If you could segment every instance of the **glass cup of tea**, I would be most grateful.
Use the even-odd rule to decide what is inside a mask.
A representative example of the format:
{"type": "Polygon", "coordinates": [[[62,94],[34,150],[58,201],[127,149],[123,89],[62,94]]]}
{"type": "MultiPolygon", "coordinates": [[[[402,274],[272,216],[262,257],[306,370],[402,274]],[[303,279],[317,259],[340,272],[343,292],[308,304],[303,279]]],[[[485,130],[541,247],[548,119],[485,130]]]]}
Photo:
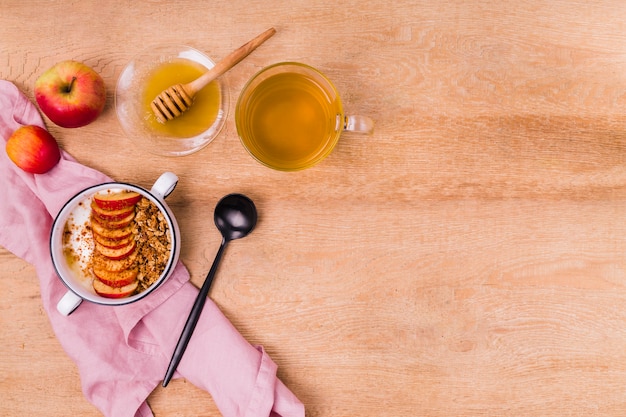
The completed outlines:
{"type": "Polygon", "coordinates": [[[255,74],[242,90],[235,109],[236,128],[244,148],[258,161],[268,167],[283,171],[298,171],[313,166],[330,154],[336,145],[342,132],[346,131],[362,133],[371,133],[373,129],[373,120],[364,116],[345,115],[338,90],[326,76],[314,68],[305,64],[294,62],[282,62],[267,67],[255,74]]]}

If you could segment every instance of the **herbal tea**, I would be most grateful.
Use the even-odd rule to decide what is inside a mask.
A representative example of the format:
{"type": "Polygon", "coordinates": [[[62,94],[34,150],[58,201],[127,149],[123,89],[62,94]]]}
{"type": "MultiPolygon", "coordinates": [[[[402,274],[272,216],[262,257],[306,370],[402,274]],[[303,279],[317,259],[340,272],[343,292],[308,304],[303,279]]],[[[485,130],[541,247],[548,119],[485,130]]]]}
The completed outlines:
{"type": "Polygon", "coordinates": [[[192,104],[187,111],[180,116],[165,123],[158,122],[153,114],[150,104],[157,95],[167,88],[178,83],[182,84],[192,81],[207,71],[205,67],[198,63],[185,59],[176,59],[161,65],[148,75],[145,82],[145,87],[142,98],[142,103],[148,124],[150,128],[162,134],[182,138],[192,137],[202,133],[210,127],[217,117],[220,105],[220,92],[218,83],[214,81],[197,93],[192,104]]]}
{"type": "Polygon", "coordinates": [[[237,126],[242,140],[247,149],[262,162],[274,168],[287,170],[298,169],[311,165],[331,151],[342,127],[337,125],[342,112],[339,98],[322,86],[313,77],[297,72],[282,72],[270,76],[263,80],[241,99],[241,106],[237,111],[237,126]]]}

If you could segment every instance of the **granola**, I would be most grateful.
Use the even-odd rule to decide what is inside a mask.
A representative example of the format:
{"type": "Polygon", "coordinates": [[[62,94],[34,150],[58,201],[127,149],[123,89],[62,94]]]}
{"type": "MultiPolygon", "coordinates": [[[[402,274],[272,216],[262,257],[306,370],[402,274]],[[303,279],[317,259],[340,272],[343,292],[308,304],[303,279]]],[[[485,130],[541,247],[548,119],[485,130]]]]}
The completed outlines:
{"type": "Polygon", "coordinates": [[[172,247],[171,234],[165,217],[156,205],[143,196],[136,206],[136,212],[133,224],[133,233],[137,242],[138,254],[138,264],[139,272],[137,276],[139,283],[138,293],[143,291],[156,281],[164,270],[170,257],[172,247]]]}

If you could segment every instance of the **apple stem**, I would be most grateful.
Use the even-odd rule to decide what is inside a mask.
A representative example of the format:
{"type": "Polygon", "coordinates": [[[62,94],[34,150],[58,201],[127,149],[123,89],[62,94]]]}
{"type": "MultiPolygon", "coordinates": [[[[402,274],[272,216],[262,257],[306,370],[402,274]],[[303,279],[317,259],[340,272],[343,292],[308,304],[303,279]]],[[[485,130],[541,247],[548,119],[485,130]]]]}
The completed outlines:
{"type": "Polygon", "coordinates": [[[71,80],[69,84],[66,88],[66,92],[68,92],[68,93],[72,91],[73,85],[75,82],[77,78],[74,75],[71,80]]]}

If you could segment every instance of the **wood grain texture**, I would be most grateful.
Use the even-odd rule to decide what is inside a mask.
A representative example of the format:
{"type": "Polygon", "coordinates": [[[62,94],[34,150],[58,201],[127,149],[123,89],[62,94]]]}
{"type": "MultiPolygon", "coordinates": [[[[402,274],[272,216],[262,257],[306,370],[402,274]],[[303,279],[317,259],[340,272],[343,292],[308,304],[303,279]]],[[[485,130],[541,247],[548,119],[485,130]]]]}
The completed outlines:
{"type": "MultiPolygon", "coordinates": [[[[230,245],[210,295],[249,342],[263,345],[279,366],[279,376],[305,404],[308,417],[379,416],[622,416],[626,414],[626,160],[626,7],[623,1],[512,1],[330,2],[256,1],[204,2],[116,1],[86,2],[2,1],[0,20],[0,78],[14,81],[31,99],[36,76],[61,59],[81,59],[101,73],[109,90],[106,111],[94,124],[78,129],[49,128],[63,147],[81,162],[120,180],[149,186],[164,169],[178,173],[181,182],[168,201],[178,219],[184,240],[181,257],[199,286],[208,270],[220,242],[212,220],[213,205],[227,192],[244,192],[256,201],[261,219],[252,236],[230,245]],[[127,61],[155,39],[195,46],[218,60],[251,37],[274,25],[278,34],[226,75],[231,91],[231,112],[222,135],[199,153],[173,160],[146,154],[124,135],[114,115],[114,83],[127,61]],[[372,116],[377,124],[373,136],[344,135],[332,155],[318,166],[299,173],[276,173],[254,162],[239,143],[233,119],[235,100],[246,81],[263,66],[283,60],[301,61],[319,68],[337,84],[347,112],[372,116]]],[[[101,415],[82,395],[78,372],[55,338],[40,303],[38,282],[34,269],[0,247],[0,291],[6,299],[0,310],[0,415],[101,415]]],[[[166,389],[157,388],[148,401],[157,417],[220,415],[209,395],[183,380],[176,380],[166,389]]]]}

